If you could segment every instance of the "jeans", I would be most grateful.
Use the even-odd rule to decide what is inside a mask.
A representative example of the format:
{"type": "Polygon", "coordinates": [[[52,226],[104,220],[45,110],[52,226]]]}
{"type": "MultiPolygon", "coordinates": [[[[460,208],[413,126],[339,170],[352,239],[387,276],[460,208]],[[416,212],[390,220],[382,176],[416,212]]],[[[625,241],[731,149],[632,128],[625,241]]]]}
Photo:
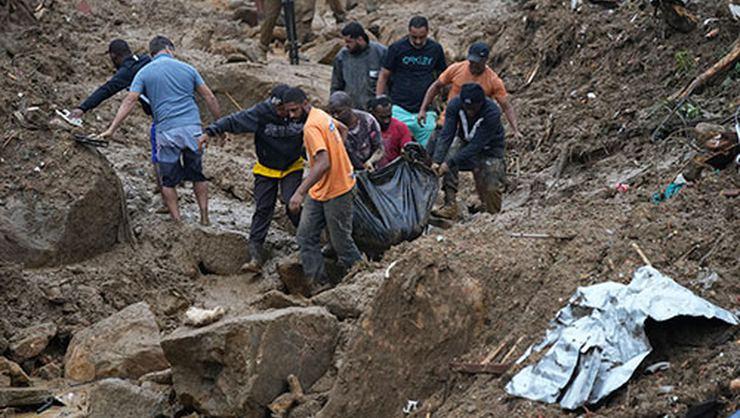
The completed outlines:
{"type": "MultiPolygon", "coordinates": [[[[500,212],[502,204],[502,198],[506,183],[506,166],[504,158],[488,157],[478,157],[471,163],[476,190],[486,212],[494,214],[500,212]]],[[[452,203],[456,198],[459,185],[459,167],[451,167],[443,177],[442,183],[442,188],[445,194],[445,203],[452,203]]],[[[453,156],[463,148],[466,144],[459,138],[455,138],[448,152],[448,156],[453,156]]]]}
{"type": "Polygon", "coordinates": [[[299,226],[300,214],[293,214],[287,210],[287,205],[290,199],[302,181],[302,169],[289,174],[282,178],[273,178],[260,175],[254,175],[254,196],[256,209],[253,215],[250,230],[250,242],[261,246],[265,241],[274,212],[279,190],[281,201],[285,204],[288,217],[295,227],[299,226]]]}
{"type": "Polygon", "coordinates": [[[344,269],[348,269],[361,259],[361,255],[352,237],[353,190],[342,195],[324,202],[318,201],[307,195],[302,212],[297,234],[297,241],[300,248],[300,257],[305,275],[317,282],[326,282],[328,278],[322,253],[320,239],[322,231],[326,226],[331,245],[337,253],[339,262],[344,269]]]}

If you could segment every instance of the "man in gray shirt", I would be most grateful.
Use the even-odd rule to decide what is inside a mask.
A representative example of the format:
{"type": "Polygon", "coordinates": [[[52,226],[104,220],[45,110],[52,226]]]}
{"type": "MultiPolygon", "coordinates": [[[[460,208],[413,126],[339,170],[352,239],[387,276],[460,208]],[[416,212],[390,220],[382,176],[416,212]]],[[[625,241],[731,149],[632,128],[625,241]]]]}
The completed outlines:
{"type": "Polygon", "coordinates": [[[344,91],[348,93],[357,109],[366,110],[367,103],[371,98],[375,98],[375,90],[382,63],[387,51],[386,47],[374,41],[370,41],[368,36],[361,24],[353,21],[346,25],[341,32],[346,45],[340,51],[334,61],[333,66],[331,86],[331,93],[338,91],[344,91]]]}

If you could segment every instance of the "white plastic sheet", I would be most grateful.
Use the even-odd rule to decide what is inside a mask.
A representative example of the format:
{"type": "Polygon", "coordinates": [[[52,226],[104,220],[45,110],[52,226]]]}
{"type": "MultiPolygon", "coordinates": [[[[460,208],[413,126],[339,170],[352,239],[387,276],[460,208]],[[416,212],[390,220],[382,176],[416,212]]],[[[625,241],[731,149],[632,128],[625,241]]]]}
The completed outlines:
{"type": "Polygon", "coordinates": [[[640,364],[651,352],[652,348],[644,331],[644,324],[647,318],[660,322],[679,316],[689,316],[720,320],[732,325],[738,325],[738,319],[733,314],[706,301],[649,266],[636,270],[630,285],[608,282],[578,289],[571,298],[568,305],[559,311],[544,339],[539,343],[529,348],[516,364],[523,362],[531,353],[549,349],[537,364],[527,366],[512,378],[505,390],[512,395],[548,403],[559,403],[563,409],[575,409],[587,404],[596,403],[626,383],[640,364]]]}

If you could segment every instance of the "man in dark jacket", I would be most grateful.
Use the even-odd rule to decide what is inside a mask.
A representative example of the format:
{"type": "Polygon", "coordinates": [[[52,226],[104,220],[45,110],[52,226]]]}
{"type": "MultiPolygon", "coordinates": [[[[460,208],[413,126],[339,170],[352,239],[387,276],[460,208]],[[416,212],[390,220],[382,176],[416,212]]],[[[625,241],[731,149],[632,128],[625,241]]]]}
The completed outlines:
{"type": "Polygon", "coordinates": [[[445,204],[435,215],[451,219],[459,218],[459,208],[456,198],[459,168],[473,170],[476,189],[485,210],[490,213],[500,212],[506,178],[504,132],[501,122],[501,112],[496,103],[486,97],[480,85],[473,83],[463,85],[459,96],[449,101],[445,114],[445,122],[433,158],[435,163],[433,167],[438,174],[443,176],[443,189],[445,193],[445,204]]]}
{"type": "MultiPolygon", "coordinates": [[[[145,54],[140,56],[133,54],[127,42],[121,39],[116,39],[110,42],[108,49],[109,56],[116,70],[115,74],[105,83],[98,88],[76,108],[70,112],[70,119],[81,119],[84,114],[100,105],[104,101],[121,91],[129,88],[135,76],[141,68],[151,62],[151,58],[145,54]]],[[[161,186],[161,182],[157,164],[157,150],[154,124],[152,123],[150,130],[151,159],[154,169],[158,190],[161,186]]],[[[140,94],[139,99],[142,109],[148,116],[152,115],[148,98],[140,94]]],[[[168,213],[165,209],[163,213],[168,213]]]]}
{"type": "MultiPolygon", "coordinates": [[[[263,247],[274,211],[279,189],[282,202],[286,205],[302,181],[304,161],[302,157],[303,135],[303,123],[289,120],[284,109],[282,95],[290,88],[286,85],[282,84],[273,88],[269,99],[259,103],[248,109],[223,117],[207,127],[204,135],[198,140],[201,146],[211,137],[227,133],[254,133],[256,151],[258,160],[253,169],[254,177],[254,196],[256,208],[252,220],[250,231],[250,251],[252,260],[244,269],[258,272],[265,260],[263,247]]],[[[300,213],[286,212],[293,225],[297,227],[300,219],[300,213]]]]}

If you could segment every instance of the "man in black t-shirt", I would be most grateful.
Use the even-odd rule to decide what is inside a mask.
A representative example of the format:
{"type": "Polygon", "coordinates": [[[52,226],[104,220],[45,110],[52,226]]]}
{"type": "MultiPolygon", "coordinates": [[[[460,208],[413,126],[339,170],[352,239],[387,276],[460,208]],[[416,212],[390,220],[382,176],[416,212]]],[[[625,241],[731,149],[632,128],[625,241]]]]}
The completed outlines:
{"type": "Polygon", "coordinates": [[[437,114],[433,111],[427,112],[427,119],[424,125],[419,125],[416,115],[422,103],[426,91],[446,67],[446,63],[443,49],[441,45],[428,37],[429,28],[427,19],[421,16],[417,16],[410,19],[408,36],[392,44],[389,48],[381,70],[376,90],[376,95],[381,97],[388,90],[393,103],[392,116],[408,126],[417,141],[425,147],[436,125],[437,114]]]}

